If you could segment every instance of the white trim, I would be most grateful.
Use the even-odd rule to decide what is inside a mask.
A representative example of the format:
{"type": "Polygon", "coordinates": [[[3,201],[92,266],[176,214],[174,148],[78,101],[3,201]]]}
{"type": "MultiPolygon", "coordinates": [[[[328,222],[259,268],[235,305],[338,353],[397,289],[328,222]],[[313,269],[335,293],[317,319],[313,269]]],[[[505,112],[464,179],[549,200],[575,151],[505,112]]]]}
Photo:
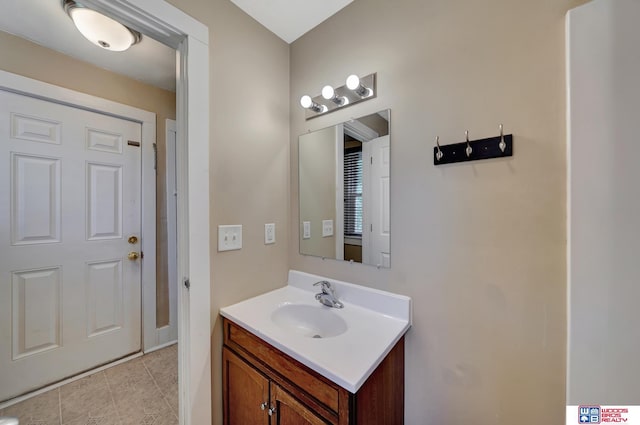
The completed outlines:
{"type": "Polygon", "coordinates": [[[363,183],[362,202],[363,206],[362,229],[362,236],[361,240],[362,248],[362,264],[376,265],[373,258],[371,258],[371,246],[372,242],[371,227],[372,224],[371,211],[369,207],[371,200],[371,145],[368,143],[363,143],[362,148],[362,159],[363,183]]]}
{"type": "Polygon", "coordinates": [[[344,133],[364,143],[372,140],[379,137],[378,133],[369,127],[357,120],[352,120],[344,123],[344,133]]]}
{"type": "Polygon", "coordinates": [[[174,345],[178,343],[177,339],[175,340],[166,342],[158,345],[152,348],[144,353],[146,355],[154,352],[168,347],[174,345]]]}
{"type": "Polygon", "coordinates": [[[86,110],[140,123],[141,127],[141,167],[141,195],[142,199],[141,206],[142,219],[141,240],[141,250],[144,254],[144,258],[141,262],[142,312],[142,332],[141,350],[156,345],[156,199],[155,158],[154,145],[156,138],[156,114],[154,113],[47,83],[4,71],[0,71],[0,90],[7,91],[38,99],[79,109],[86,110]]]}
{"type": "Polygon", "coordinates": [[[188,276],[191,283],[189,294],[187,329],[179,323],[180,327],[189,333],[189,339],[184,345],[181,340],[178,346],[187,347],[189,357],[188,372],[190,393],[186,395],[188,402],[183,404],[192,415],[186,419],[186,424],[211,424],[211,367],[210,248],[209,133],[209,45],[187,37],[179,49],[183,72],[177,75],[188,76],[188,82],[184,77],[178,86],[179,96],[183,102],[178,103],[178,145],[187,152],[187,161],[182,162],[183,169],[178,168],[178,179],[182,180],[188,191],[184,190],[180,181],[178,203],[181,203],[180,190],[184,191],[186,196],[182,198],[182,203],[188,211],[188,216],[182,217],[179,208],[178,221],[187,228],[177,232],[184,235],[184,241],[178,238],[179,266],[179,276],[188,276]]]}
{"type": "Polygon", "coordinates": [[[96,368],[91,370],[74,376],[39,389],[35,391],[16,397],[4,402],[0,403],[0,410],[1,410],[13,405],[62,386],[102,371],[129,361],[139,357],[143,356],[142,352],[138,352],[138,353],[122,358],[118,360],[96,368]]]}
{"type": "MultiPolygon", "coordinates": [[[[179,281],[177,271],[177,239],[176,234],[177,214],[176,195],[177,197],[176,176],[176,154],[177,124],[175,120],[167,119],[165,121],[166,173],[165,180],[167,231],[167,272],[169,307],[169,325],[157,328],[156,345],[163,346],[170,341],[176,340],[177,336],[177,290],[179,287],[179,281]]],[[[151,352],[148,348],[144,352],[151,352]]],[[[155,347],[150,350],[155,350],[155,347]]]]}
{"type": "Polygon", "coordinates": [[[150,139],[149,144],[155,141],[155,114],[141,109],[61,87],[8,72],[0,70],[0,89],[19,94],[68,106],[75,107],[94,112],[102,113],[111,116],[137,122],[151,126],[154,133],[147,133],[153,135],[153,139],[150,139]]]}
{"type": "Polygon", "coordinates": [[[572,141],[571,98],[571,60],[572,56],[571,33],[572,24],[571,22],[572,10],[567,12],[565,20],[565,53],[566,111],[566,217],[566,274],[567,278],[566,299],[566,318],[567,324],[566,347],[565,362],[566,360],[565,380],[566,384],[565,391],[565,402],[569,404],[570,398],[570,388],[571,370],[570,363],[572,351],[571,341],[572,331],[571,309],[572,269],[572,219],[572,167],[571,154],[572,141]]]}
{"type": "Polygon", "coordinates": [[[182,284],[178,296],[178,343],[180,425],[196,424],[200,425],[211,424],[211,354],[210,350],[211,326],[210,296],[209,151],[209,123],[210,119],[209,98],[209,31],[206,26],[163,0],[83,0],[84,4],[97,8],[120,21],[177,49],[178,53],[177,70],[177,90],[176,115],[178,144],[184,152],[179,152],[177,168],[178,176],[178,276],[191,281],[191,290],[186,290],[182,284]]]}
{"type": "Polygon", "coordinates": [[[156,179],[155,159],[156,155],[156,115],[150,113],[153,117],[153,122],[145,121],[142,124],[142,215],[141,251],[145,257],[141,260],[142,270],[142,300],[143,306],[142,327],[142,347],[144,352],[149,347],[156,344],[156,263],[157,258],[156,247],[156,179]]]}
{"type": "Polygon", "coordinates": [[[335,161],[336,165],[335,186],[335,202],[336,208],[335,215],[334,231],[336,247],[336,260],[344,260],[344,124],[338,124],[335,128],[335,161]]]}

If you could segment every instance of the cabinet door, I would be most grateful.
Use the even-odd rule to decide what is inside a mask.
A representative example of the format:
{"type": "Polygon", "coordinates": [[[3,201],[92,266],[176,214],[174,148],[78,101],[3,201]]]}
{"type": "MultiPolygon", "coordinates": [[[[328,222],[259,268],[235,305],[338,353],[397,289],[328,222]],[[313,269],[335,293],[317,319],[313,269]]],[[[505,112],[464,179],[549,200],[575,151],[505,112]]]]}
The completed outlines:
{"type": "Polygon", "coordinates": [[[269,380],[259,372],[225,347],[223,353],[223,381],[224,425],[269,425],[269,417],[266,410],[269,399],[269,380]]]}
{"type": "Polygon", "coordinates": [[[331,424],[331,422],[326,421],[318,416],[296,399],[278,385],[272,382],[271,385],[271,399],[272,417],[271,425],[324,425],[331,424]]]}

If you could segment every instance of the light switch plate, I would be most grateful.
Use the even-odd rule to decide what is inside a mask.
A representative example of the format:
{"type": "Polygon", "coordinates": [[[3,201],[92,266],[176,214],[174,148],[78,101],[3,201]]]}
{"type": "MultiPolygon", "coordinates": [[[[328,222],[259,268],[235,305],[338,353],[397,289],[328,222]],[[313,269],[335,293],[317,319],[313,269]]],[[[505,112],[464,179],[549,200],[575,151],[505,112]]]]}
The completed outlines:
{"type": "Polygon", "coordinates": [[[333,236],[333,220],[323,220],[322,223],[323,227],[322,228],[322,236],[324,237],[328,237],[333,236]]]}
{"type": "Polygon", "coordinates": [[[304,222],[303,223],[303,239],[310,239],[311,237],[311,222],[307,221],[306,221],[304,222]]]}
{"type": "Polygon", "coordinates": [[[267,223],[269,224],[265,224],[265,244],[273,244],[276,242],[275,231],[275,223],[267,223]]]}
{"type": "Polygon", "coordinates": [[[218,251],[222,251],[239,250],[242,248],[242,225],[218,225],[218,251]]]}

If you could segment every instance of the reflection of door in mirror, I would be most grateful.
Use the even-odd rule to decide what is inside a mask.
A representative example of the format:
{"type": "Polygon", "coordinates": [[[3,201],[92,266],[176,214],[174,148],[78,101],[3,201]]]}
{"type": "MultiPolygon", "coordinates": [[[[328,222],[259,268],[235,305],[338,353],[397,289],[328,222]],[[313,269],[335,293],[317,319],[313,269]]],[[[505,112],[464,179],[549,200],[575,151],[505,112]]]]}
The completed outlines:
{"type": "Polygon", "coordinates": [[[386,268],[390,267],[390,184],[390,144],[389,136],[387,135],[368,141],[364,146],[364,157],[369,159],[364,169],[367,190],[364,195],[363,201],[365,221],[368,237],[363,238],[363,256],[366,263],[386,268]]]}
{"type": "Polygon", "coordinates": [[[362,263],[383,267],[390,267],[390,184],[390,162],[389,110],[383,111],[299,136],[299,147],[300,253],[310,255],[362,263]]]}
{"type": "Polygon", "coordinates": [[[346,260],[390,268],[390,209],[389,200],[390,142],[387,119],[379,114],[374,114],[344,124],[344,200],[345,240],[344,251],[346,260]]]}

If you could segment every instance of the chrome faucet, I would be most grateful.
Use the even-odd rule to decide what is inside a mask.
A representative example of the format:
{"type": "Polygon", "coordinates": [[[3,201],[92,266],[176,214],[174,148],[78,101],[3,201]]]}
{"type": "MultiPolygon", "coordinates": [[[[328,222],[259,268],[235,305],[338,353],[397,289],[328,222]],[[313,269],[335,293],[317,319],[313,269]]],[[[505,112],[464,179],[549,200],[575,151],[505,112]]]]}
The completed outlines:
{"type": "Polygon", "coordinates": [[[334,308],[343,308],[344,306],[336,297],[334,289],[328,281],[319,281],[314,284],[314,286],[321,285],[321,292],[315,295],[315,299],[319,301],[323,305],[334,308]]]}

